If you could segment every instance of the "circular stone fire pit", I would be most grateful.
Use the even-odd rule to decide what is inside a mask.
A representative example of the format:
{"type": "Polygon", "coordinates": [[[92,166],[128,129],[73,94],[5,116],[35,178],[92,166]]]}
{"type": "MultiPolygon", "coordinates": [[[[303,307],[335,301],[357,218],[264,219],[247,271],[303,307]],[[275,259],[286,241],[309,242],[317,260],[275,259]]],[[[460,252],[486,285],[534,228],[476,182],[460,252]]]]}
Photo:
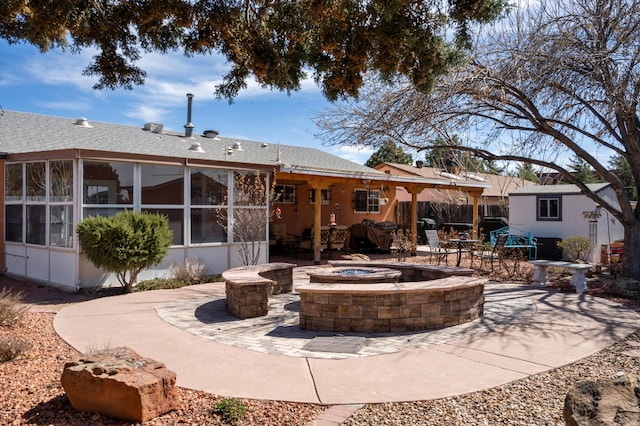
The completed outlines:
{"type": "Polygon", "coordinates": [[[413,331],[449,327],[474,320],[482,316],[484,301],[483,291],[486,279],[471,276],[473,270],[463,268],[407,263],[386,263],[366,264],[341,262],[341,265],[309,272],[310,283],[295,287],[300,296],[300,329],[321,331],[381,333],[413,331]],[[382,281],[392,277],[394,281],[382,281]]]}
{"type": "Polygon", "coordinates": [[[347,283],[354,284],[385,283],[390,283],[399,282],[401,276],[401,272],[395,269],[374,267],[332,267],[330,268],[323,268],[317,271],[309,272],[310,282],[315,283],[330,283],[343,284],[347,283]]]}

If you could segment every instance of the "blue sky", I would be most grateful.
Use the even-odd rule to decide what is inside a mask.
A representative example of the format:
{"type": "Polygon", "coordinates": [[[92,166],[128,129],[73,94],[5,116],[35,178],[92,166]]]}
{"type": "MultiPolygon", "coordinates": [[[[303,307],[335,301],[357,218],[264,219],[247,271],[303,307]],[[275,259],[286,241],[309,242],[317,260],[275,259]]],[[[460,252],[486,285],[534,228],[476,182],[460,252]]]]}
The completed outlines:
{"type": "Polygon", "coordinates": [[[252,80],[231,105],[225,100],[216,100],[214,94],[215,88],[229,68],[224,59],[217,56],[202,56],[187,58],[178,53],[165,55],[145,53],[139,64],[147,73],[145,85],[136,87],[131,91],[122,89],[97,91],[91,88],[98,79],[83,76],[82,72],[96,52],[89,49],[77,54],[56,49],[43,54],[30,45],[9,45],[0,39],[0,105],[3,109],[74,118],[85,117],[89,120],[139,126],[147,122],[163,123],[165,129],[183,131],[187,120],[187,93],[194,93],[192,120],[195,134],[210,129],[218,130],[222,136],[317,148],[362,164],[371,156],[371,151],[342,147],[323,146],[315,136],[319,132],[313,121],[313,114],[321,112],[328,103],[312,80],[306,81],[300,91],[290,94],[262,88],[252,80]]]}

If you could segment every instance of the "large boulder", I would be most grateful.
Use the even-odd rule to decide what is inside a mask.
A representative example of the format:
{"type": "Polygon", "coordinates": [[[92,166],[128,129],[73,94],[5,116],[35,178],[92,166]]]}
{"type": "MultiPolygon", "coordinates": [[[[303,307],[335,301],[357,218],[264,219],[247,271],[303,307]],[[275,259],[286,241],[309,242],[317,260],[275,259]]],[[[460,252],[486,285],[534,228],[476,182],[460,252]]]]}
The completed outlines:
{"type": "Polygon", "coordinates": [[[609,288],[610,293],[619,296],[626,298],[632,299],[636,299],[640,298],[640,281],[631,278],[623,277],[617,277],[611,284],[609,288]]]}
{"type": "Polygon", "coordinates": [[[571,426],[605,426],[636,425],[640,424],[640,389],[637,376],[622,374],[611,379],[599,381],[588,381],[577,383],[568,393],[565,399],[563,414],[566,425],[571,426]]]}
{"type": "Polygon", "coordinates": [[[164,364],[148,358],[144,358],[128,348],[121,347],[80,356],[77,360],[66,363],[61,379],[62,385],[72,405],[76,410],[102,414],[110,417],[132,421],[143,422],[178,408],[180,404],[176,385],[176,374],[166,368],[164,364]]]}

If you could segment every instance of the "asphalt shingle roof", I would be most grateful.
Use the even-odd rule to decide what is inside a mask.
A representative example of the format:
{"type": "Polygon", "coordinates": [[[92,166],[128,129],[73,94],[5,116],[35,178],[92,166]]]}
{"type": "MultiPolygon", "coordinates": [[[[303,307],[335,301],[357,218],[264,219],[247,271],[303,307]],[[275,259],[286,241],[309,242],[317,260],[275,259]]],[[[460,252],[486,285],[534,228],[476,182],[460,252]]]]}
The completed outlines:
{"type": "Polygon", "coordinates": [[[0,151],[9,154],[41,152],[74,149],[94,150],[108,152],[218,161],[228,161],[265,166],[276,166],[281,163],[292,166],[303,166],[309,168],[361,173],[381,173],[375,170],[341,158],[318,149],[230,138],[222,136],[212,139],[196,133],[192,138],[187,138],[182,134],[174,132],[156,133],[137,127],[87,120],[91,127],[85,127],[75,124],[77,119],[43,115],[5,110],[0,117],[0,151]],[[194,142],[199,142],[204,152],[188,150],[194,142]],[[227,155],[227,148],[239,143],[243,150],[232,150],[232,155],[227,155]]]}
{"type": "MultiPolygon", "coordinates": [[[[447,183],[442,179],[427,179],[422,177],[390,175],[328,153],[320,149],[230,138],[219,135],[214,139],[196,133],[189,139],[182,133],[166,131],[159,133],[139,127],[87,120],[89,126],[78,125],[78,119],[4,110],[0,115],[0,153],[15,154],[46,153],[65,150],[84,150],[121,155],[125,158],[132,155],[154,156],[160,159],[199,160],[232,164],[236,167],[248,167],[276,168],[280,171],[288,170],[300,174],[332,176],[367,179],[400,183],[424,184],[428,183],[447,183]],[[196,141],[202,147],[201,152],[189,149],[196,141]],[[231,149],[238,145],[243,149],[231,149]]],[[[490,185],[478,182],[474,187],[484,188],[490,185]]]]}

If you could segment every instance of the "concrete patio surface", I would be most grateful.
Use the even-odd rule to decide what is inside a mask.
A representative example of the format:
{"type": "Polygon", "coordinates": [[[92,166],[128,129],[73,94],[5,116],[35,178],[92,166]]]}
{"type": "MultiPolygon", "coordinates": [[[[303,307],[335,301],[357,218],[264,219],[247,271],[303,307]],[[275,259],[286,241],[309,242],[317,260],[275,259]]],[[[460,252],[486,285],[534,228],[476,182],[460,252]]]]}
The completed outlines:
{"type": "MultiPolygon", "coordinates": [[[[223,311],[224,283],[212,283],[171,290],[150,291],[102,298],[74,304],[62,309],[55,318],[54,327],[61,337],[80,352],[122,346],[130,347],[142,355],[164,363],[177,374],[177,385],[225,396],[329,404],[350,404],[434,399],[486,389],[573,362],[598,351],[627,336],[638,328],[639,314],[603,299],[584,294],[564,293],[552,289],[490,282],[485,289],[485,317],[470,323],[442,330],[394,335],[357,334],[365,338],[365,344],[357,354],[346,354],[306,351],[303,344],[315,337],[328,335],[296,329],[295,323],[295,302],[271,300],[269,316],[260,319],[242,320],[230,317],[223,311]]],[[[293,284],[304,282],[307,268],[295,268],[293,284]]]]}

